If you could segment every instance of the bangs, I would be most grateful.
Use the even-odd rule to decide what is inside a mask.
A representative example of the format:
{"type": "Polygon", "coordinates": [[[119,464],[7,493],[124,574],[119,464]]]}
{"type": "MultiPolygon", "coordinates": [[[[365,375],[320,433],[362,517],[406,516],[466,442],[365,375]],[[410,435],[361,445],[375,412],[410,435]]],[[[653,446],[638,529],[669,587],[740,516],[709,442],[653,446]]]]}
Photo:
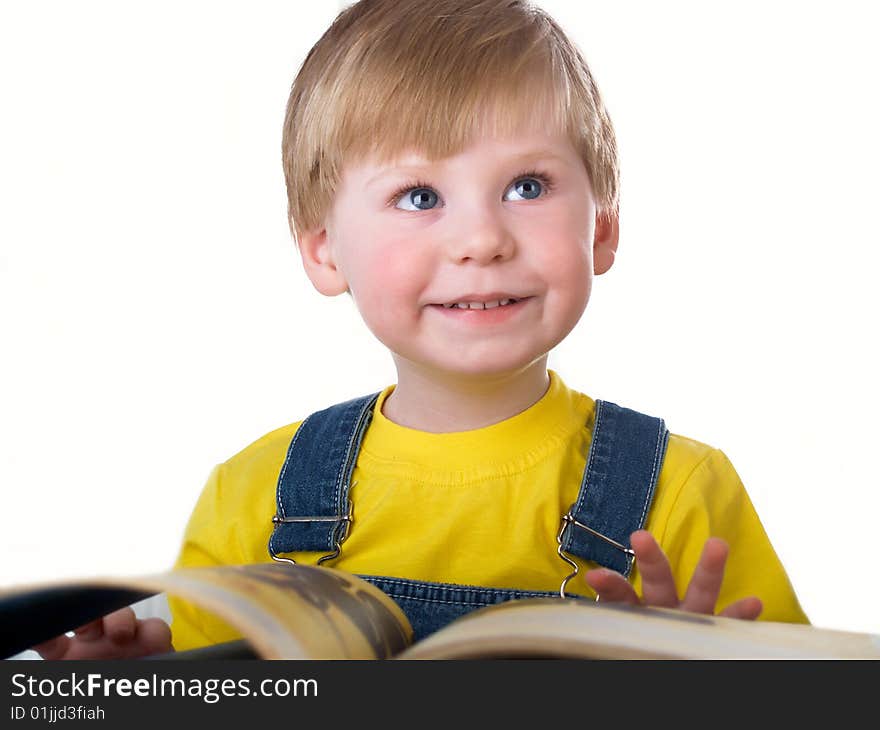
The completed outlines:
{"type": "Polygon", "coordinates": [[[465,67],[450,66],[441,74],[431,70],[443,65],[440,59],[419,59],[390,83],[388,77],[373,86],[367,78],[350,106],[338,116],[336,147],[356,159],[368,156],[386,161],[406,150],[415,150],[432,160],[457,154],[481,137],[509,138],[527,131],[571,132],[575,122],[572,118],[568,89],[564,73],[554,73],[544,54],[531,58],[518,48],[486,48],[486,56],[465,67]]]}
{"type": "Polygon", "coordinates": [[[475,93],[461,100],[450,98],[434,101],[437,106],[417,105],[415,113],[406,117],[393,113],[390,120],[378,114],[372,118],[362,118],[340,137],[340,148],[346,150],[344,159],[356,161],[368,157],[382,163],[391,161],[405,152],[416,151],[429,160],[436,160],[458,154],[480,138],[511,138],[532,132],[568,133],[571,126],[564,105],[558,103],[558,97],[548,94],[544,85],[535,83],[532,88],[512,90],[508,95],[493,88],[492,95],[475,93]],[[457,114],[447,116],[438,109],[457,108],[457,114]]]}

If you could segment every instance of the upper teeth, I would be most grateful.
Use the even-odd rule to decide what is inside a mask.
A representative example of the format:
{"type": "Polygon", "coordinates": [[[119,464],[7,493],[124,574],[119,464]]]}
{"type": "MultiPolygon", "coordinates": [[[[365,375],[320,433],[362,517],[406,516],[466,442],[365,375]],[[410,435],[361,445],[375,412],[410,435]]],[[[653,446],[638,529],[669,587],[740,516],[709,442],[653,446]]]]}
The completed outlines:
{"type": "Polygon", "coordinates": [[[507,304],[514,303],[519,300],[511,298],[497,300],[486,302],[461,302],[457,303],[443,304],[444,308],[453,308],[455,307],[463,309],[486,309],[493,308],[507,304]]]}

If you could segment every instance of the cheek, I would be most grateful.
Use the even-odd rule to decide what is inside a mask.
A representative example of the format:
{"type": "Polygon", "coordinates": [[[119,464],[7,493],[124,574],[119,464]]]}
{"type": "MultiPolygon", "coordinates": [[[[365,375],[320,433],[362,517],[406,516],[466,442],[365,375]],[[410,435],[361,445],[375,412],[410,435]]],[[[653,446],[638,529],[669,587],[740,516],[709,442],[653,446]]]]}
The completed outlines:
{"type": "Polygon", "coordinates": [[[592,280],[591,269],[592,265],[591,258],[588,254],[582,254],[571,258],[560,267],[559,279],[555,283],[555,287],[559,301],[560,315],[567,321],[579,319],[586,307],[590,297],[592,280]]]}
{"type": "Polygon", "coordinates": [[[592,229],[587,222],[568,213],[555,218],[554,223],[546,227],[542,236],[544,243],[538,250],[541,268],[551,288],[570,295],[575,299],[586,299],[589,295],[593,271],[592,248],[592,229]]]}
{"type": "Polygon", "coordinates": [[[426,274],[428,267],[408,241],[398,244],[387,244],[383,246],[364,246],[357,262],[356,273],[350,280],[352,293],[364,319],[371,329],[386,327],[408,316],[417,314],[421,295],[426,285],[426,274]]]}

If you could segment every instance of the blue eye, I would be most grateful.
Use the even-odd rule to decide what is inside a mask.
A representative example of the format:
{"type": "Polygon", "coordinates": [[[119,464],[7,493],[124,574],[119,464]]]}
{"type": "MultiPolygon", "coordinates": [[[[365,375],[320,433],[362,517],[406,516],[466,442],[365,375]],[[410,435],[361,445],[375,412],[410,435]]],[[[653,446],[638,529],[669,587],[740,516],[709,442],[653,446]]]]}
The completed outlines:
{"type": "Polygon", "coordinates": [[[437,204],[438,196],[434,191],[426,187],[419,187],[409,191],[409,202],[419,210],[425,210],[433,208],[437,204]]]}
{"type": "Polygon", "coordinates": [[[534,178],[522,178],[515,183],[514,186],[518,194],[527,199],[533,199],[539,197],[541,193],[541,185],[540,181],[534,178]]]}
{"type": "MultiPolygon", "coordinates": [[[[437,207],[439,200],[438,196],[429,183],[419,181],[408,183],[397,190],[391,197],[389,205],[399,209],[408,211],[429,210],[437,207]],[[404,203],[413,207],[404,207],[404,203]]],[[[549,176],[541,172],[535,171],[523,173],[516,177],[508,190],[515,190],[520,199],[533,200],[546,195],[553,189],[553,184],[549,176]]],[[[506,193],[504,199],[516,202],[517,198],[510,199],[506,193]]]]}

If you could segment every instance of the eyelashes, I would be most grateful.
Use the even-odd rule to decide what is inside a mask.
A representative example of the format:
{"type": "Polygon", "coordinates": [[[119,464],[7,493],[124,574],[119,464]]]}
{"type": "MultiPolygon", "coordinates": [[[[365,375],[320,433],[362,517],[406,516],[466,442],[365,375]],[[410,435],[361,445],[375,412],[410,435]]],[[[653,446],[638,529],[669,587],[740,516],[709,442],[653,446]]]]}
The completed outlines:
{"type": "MultiPolygon", "coordinates": [[[[554,181],[550,175],[540,170],[533,169],[522,172],[517,175],[513,178],[512,183],[518,182],[524,179],[533,179],[538,181],[543,188],[542,193],[539,198],[544,197],[554,189],[554,181]]],[[[395,207],[396,203],[406,194],[418,189],[425,188],[434,190],[434,186],[429,182],[423,180],[417,179],[408,182],[400,187],[392,194],[387,202],[388,207],[395,207]]]]}
{"type": "Polygon", "coordinates": [[[387,203],[388,207],[394,207],[397,202],[407,193],[411,192],[416,189],[423,188],[432,188],[431,184],[420,180],[415,180],[405,184],[396,190],[389,199],[387,203]]]}

